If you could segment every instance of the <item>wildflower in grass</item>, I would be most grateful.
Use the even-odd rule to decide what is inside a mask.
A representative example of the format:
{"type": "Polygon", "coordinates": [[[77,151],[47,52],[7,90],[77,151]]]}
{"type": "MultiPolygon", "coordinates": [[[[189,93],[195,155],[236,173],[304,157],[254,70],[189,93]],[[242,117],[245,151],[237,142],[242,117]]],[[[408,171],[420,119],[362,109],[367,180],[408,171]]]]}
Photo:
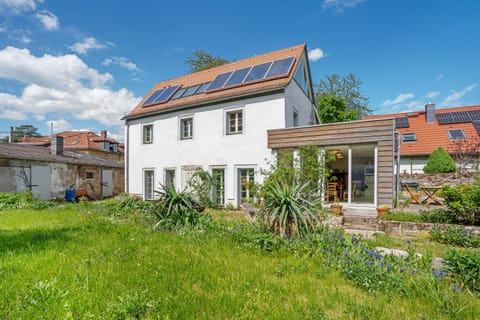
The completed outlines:
{"type": "Polygon", "coordinates": [[[440,269],[433,269],[433,271],[432,273],[435,278],[440,281],[442,281],[443,278],[447,276],[447,274],[444,270],[440,269]]]}
{"type": "Polygon", "coordinates": [[[406,239],[406,242],[409,246],[412,242],[412,241],[408,239],[407,241],[406,239]]]}
{"type": "Polygon", "coordinates": [[[459,293],[461,290],[461,286],[456,286],[454,283],[452,286],[452,291],[455,293],[459,293]]]}
{"type": "Polygon", "coordinates": [[[416,270],[414,268],[411,272],[411,275],[415,275],[416,274],[416,270]]]}
{"type": "Polygon", "coordinates": [[[405,269],[401,268],[400,271],[400,273],[404,273],[405,271],[405,269]]]}

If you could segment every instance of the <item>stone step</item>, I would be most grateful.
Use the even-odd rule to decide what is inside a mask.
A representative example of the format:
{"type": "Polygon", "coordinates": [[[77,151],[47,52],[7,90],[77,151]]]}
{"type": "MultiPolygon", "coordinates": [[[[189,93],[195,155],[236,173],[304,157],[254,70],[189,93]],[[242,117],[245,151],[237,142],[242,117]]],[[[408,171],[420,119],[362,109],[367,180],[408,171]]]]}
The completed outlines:
{"type": "Polygon", "coordinates": [[[347,234],[354,235],[358,235],[363,237],[370,238],[377,234],[385,234],[384,232],[375,230],[367,230],[352,228],[345,228],[344,230],[347,234]]]}
{"type": "Polygon", "coordinates": [[[354,216],[344,216],[343,223],[343,227],[346,229],[351,229],[368,230],[375,231],[379,229],[378,220],[376,217],[354,216]]]}

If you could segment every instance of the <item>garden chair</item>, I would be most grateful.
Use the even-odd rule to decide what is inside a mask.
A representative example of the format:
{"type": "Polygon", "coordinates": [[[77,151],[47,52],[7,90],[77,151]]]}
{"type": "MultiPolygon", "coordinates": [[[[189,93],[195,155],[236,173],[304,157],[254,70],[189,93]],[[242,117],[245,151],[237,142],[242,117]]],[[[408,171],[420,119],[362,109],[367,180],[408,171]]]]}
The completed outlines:
{"type": "Polygon", "coordinates": [[[327,185],[327,194],[326,199],[328,203],[332,197],[333,201],[334,202],[338,202],[339,198],[338,193],[337,183],[335,182],[328,182],[327,185]]]}
{"type": "Polygon", "coordinates": [[[420,205],[423,205],[423,203],[420,198],[423,194],[422,192],[416,192],[411,189],[407,183],[404,183],[403,185],[405,189],[410,196],[412,200],[412,202],[414,202],[420,205]]]}

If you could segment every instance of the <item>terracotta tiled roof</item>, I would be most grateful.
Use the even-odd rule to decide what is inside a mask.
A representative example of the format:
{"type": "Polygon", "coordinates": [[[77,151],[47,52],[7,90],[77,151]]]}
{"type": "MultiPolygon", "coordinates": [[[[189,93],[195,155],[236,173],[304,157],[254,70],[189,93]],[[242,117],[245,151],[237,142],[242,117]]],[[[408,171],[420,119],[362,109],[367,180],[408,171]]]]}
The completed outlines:
{"type": "Polygon", "coordinates": [[[210,101],[214,101],[256,92],[260,92],[285,87],[291,80],[302,55],[307,50],[304,44],[272,52],[237,61],[216,67],[175,78],[157,83],[142,100],[124,119],[132,118],[139,115],[156,112],[204,103],[210,101]],[[164,103],[150,105],[143,107],[142,104],[152,94],[159,89],[171,86],[179,85],[183,87],[187,87],[213,81],[217,75],[227,72],[236,70],[263,63],[285,58],[295,56],[295,61],[288,75],[276,78],[275,77],[233,87],[226,89],[199,94],[168,101],[164,103]]]}
{"type": "Polygon", "coordinates": [[[363,117],[364,120],[387,118],[408,118],[409,128],[396,128],[401,134],[412,133],[416,133],[416,141],[408,142],[402,142],[401,147],[401,155],[428,155],[440,146],[446,150],[452,149],[453,140],[449,139],[448,130],[463,130],[467,140],[476,141],[480,141],[480,137],[479,133],[474,126],[472,122],[449,124],[439,124],[436,115],[444,113],[467,111],[480,110],[480,104],[473,106],[467,106],[442,109],[435,109],[434,123],[426,123],[426,110],[419,111],[367,116],[363,117]]]}
{"type": "MultiPolygon", "coordinates": [[[[66,131],[55,134],[58,136],[62,136],[64,139],[64,150],[95,150],[100,151],[111,152],[104,149],[103,142],[107,142],[120,144],[119,142],[113,139],[105,138],[93,132],[85,131],[66,131]]],[[[41,137],[23,137],[21,144],[38,145],[50,145],[50,136],[45,136],[41,137]]],[[[119,147],[119,152],[123,153],[123,148],[121,151],[119,147]]]]}

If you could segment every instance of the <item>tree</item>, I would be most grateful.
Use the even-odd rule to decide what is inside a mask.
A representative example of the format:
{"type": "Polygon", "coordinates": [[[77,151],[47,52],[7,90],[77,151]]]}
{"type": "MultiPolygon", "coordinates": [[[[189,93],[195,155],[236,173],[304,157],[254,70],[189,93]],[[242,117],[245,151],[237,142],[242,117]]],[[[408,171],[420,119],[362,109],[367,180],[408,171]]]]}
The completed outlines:
{"type": "Polygon", "coordinates": [[[456,167],[455,163],[453,159],[443,148],[439,147],[431,153],[429,157],[426,165],[423,169],[425,173],[441,173],[454,172],[456,171],[456,167]]]}
{"type": "Polygon", "coordinates": [[[190,65],[192,74],[194,72],[205,70],[214,67],[222,65],[228,63],[229,61],[218,56],[214,57],[208,53],[201,50],[195,50],[192,55],[186,59],[186,63],[190,65]]]}
{"type": "Polygon", "coordinates": [[[359,119],[363,116],[370,114],[373,111],[368,107],[369,99],[363,95],[360,91],[361,80],[351,73],[350,73],[345,76],[337,74],[328,75],[325,80],[321,80],[319,84],[315,85],[317,101],[323,96],[333,96],[338,98],[342,98],[345,102],[347,111],[354,111],[356,119],[359,119]]]}
{"type": "MultiPolygon", "coordinates": [[[[22,125],[14,128],[13,133],[13,142],[20,142],[24,136],[33,137],[39,137],[42,135],[38,133],[38,128],[35,127],[31,125],[22,125]]],[[[8,137],[4,137],[3,141],[8,142],[8,137]]]]}
{"type": "Polygon", "coordinates": [[[454,159],[457,165],[459,166],[458,171],[463,173],[472,170],[478,170],[480,163],[480,139],[476,138],[470,139],[456,139],[451,142],[448,147],[448,150],[454,159]]]}
{"type": "Polygon", "coordinates": [[[322,95],[317,100],[317,109],[319,117],[321,123],[333,123],[337,122],[352,121],[357,119],[357,113],[353,110],[347,110],[347,106],[345,102],[342,98],[332,96],[322,95]]]}

